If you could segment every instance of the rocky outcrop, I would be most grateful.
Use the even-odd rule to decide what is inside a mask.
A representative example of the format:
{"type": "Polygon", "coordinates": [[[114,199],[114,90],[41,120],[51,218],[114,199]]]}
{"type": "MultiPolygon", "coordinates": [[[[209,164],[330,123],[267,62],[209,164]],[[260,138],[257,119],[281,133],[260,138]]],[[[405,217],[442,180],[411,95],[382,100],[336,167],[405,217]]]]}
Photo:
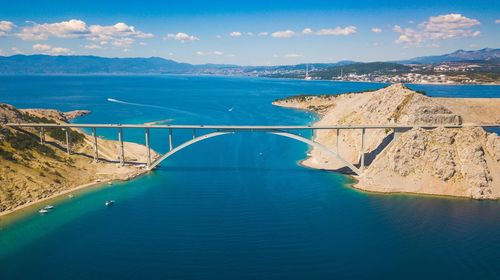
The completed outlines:
{"type": "Polygon", "coordinates": [[[67,121],[70,121],[77,118],[90,114],[90,111],[86,110],[73,110],[75,111],[65,112],[64,111],[63,115],[67,121]]]}
{"type": "MultiPolygon", "coordinates": [[[[472,128],[454,129],[446,128],[428,129],[418,128],[400,134],[398,138],[387,145],[392,135],[392,130],[366,130],[365,154],[369,157],[368,166],[362,176],[357,177],[358,181],[355,187],[366,190],[384,192],[406,192],[461,196],[479,199],[500,198],[500,137],[493,133],[488,133],[481,128],[472,128]]],[[[401,84],[396,84],[380,90],[362,93],[352,93],[333,96],[322,96],[276,101],[274,105],[309,110],[320,107],[321,120],[314,125],[394,124],[409,125],[458,125],[469,119],[481,124],[496,117],[482,112],[494,108],[500,110],[500,100],[494,99],[474,100],[474,111],[462,107],[468,104],[463,98],[456,102],[451,99],[436,99],[414,91],[401,84]],[[465,112],[465,116],[454,111],[465,112]],[[485,122],[480,118],[485,114],[485,122]]],[[[337,138],[336,131],[321,130],[315,133],[315,140],[335,151],[337,140],[340,148],[338,154],[349,162],[359,163],[361,133],[357,130],[342,130],[337,138]]],[[[304,165],[316,168],[335,170],[346,170],[344,165],[326,156],[318,150],[311,149],[309,158],[303,161],[304,165]]]]}

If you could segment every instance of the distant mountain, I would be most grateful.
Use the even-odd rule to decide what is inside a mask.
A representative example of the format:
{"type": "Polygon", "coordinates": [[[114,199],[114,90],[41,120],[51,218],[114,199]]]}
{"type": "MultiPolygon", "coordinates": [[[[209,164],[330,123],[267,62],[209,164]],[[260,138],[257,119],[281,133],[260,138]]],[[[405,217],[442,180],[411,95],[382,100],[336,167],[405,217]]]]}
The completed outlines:
{"type": "Polygon", "coordinates": [[[472,51],[458,50],[452,53],[448,54],[434,56],[430,56],[418,57],[408,60],[398,61],[400,63],[412,63],[429,64],[447,62],[452,62],[475,61],[480,61],[498,63],[500,62],[500,49],[484,48],[484,49],[472,51]]]}
{"type": "Polygon", "coordinates": [[[170,60],[157,57],[143,58],[109,58],[93,56],[60,56],[38,55],[15,55],[8,57],[0,57],[0,73],[7,74],[49,74],[64,73],[77,74],[100,73],[183,73],[188,72],[194,69],[193,65],[185,63],[180,63],[170,60]]]}

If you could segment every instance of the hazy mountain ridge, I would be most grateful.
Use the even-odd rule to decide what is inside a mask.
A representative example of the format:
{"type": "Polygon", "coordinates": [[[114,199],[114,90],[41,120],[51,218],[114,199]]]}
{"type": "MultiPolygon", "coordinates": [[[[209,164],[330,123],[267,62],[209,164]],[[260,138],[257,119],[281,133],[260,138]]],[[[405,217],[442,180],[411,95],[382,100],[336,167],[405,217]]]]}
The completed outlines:
{"type": "Polygon", "coordinates": [[[432,56],[426,56],[413,58],[413,59],[397,61],[397,62],[402,63],[433,63],[452,62],[475,61],[493,61],[499,64],[500,60],[500,49],[486,48],[482,48],[484,49],[470,51],[458,50],[452,53],[448,54],[432,56]]]}

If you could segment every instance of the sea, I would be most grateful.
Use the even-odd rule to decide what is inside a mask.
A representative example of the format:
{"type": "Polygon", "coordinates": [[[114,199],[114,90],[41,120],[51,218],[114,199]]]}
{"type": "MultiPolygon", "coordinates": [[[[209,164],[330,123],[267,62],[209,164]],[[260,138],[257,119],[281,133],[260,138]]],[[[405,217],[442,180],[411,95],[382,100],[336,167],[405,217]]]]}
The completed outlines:
{"type": "MultiPolygon", "coordinates": [[[[309,150],[305,143],[261,132],[246,132],[222,136],[199,142],[171,156],[154,171],[131,181],[91,187],[37,206],[24,209],[12,215],[0,217],[0,279],[294,279],[500,279],[500,202],[408,194],[379,194],[360,191],[350,187],[351,178],[337,173],[306,168],[299,164],[309,150]],[[49,213],[43,216],[36,211],[49,202],[56,207],[49,213]],[[113,207],[104,207],[105,200],[116,200],[113,207]]],[[[383,88],[387,84],[233,77],[169,75],[36,75],[32,76],[0,76],[0,101],[21,108],[47,108],[65,111],[84,109],[93,112],[74,121],[78,123],[105,123],[136,124],[155,122],[163,124],[284,125],[308,125],[318,119],[315,115],[307,112],[273,106],[272,100],[300,94],[334,94],[383,88]]],[[[429,96],[448,97],[500,97],[500,86],[408,85],[412,89],[425,91],[429,96]]],[[[168,130],[154,130],[151,134],[152,148],[163,154],[168,150],[168,130]]],[[[144,143],[144,130],[124,130],[124,141],[144,143]]],[[[192,138],[191,131],[174,131],[174,144],[178,145],[192,138]]],[[[98,129],[97,134],[107,139],[117,139],[117,129],[98,129]]],[[[302,136],[311,137],[307,131],[298,131],[302,136]]]]}

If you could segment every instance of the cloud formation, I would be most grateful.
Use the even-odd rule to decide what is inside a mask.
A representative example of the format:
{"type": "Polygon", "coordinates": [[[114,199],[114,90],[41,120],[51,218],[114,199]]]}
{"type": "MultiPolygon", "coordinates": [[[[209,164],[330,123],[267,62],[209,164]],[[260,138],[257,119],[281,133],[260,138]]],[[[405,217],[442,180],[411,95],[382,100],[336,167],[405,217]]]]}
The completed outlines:
{"type": "Polygon", "coordinates": [[[448,14],[446,15],[432,16],[426,21],[419,24],[417,29],[407,28],[403,28],[397,25],[392,28],[394,32],[401,33],[395,43],[404,44],[407,46],[420,46],[428,41],[433,41],[458,38],[471,37],[475,37],[480,35],[480,31],[475,30],[471,30],[471,28],[480,24],[479,20],[468,18],[460,14],[448,14]]]}
{"type": "Polygon", "coordinates": [[[7,21],[0,21],[0,37],[2,37],[6,35],[16,26],[13,22],[7,21]]]}
{"type": "Polygon", "coordinates": [[[185,42],[189,42],[198,41],[199,39],[199,38],[193,35],[190,35],[186,33],[182,32],[179,32],[175,34],[171,33],[172,34],[167,34],[167,39],[171,39],[175,40],[180,41],[183,43],[185,42]]]}
{"type": "Polygon", "coordinates": [[[67,48],[57,47],[53,47],[49,45],[45,44],[36,44],[32,46],[33,50],[37,51],[41,53],[55,55],[59,55],[70,54],[71,52],[71,50],[67,48]]]}
{"type": "Polygon", "coordinates": [[[272,33],[271,36],[275,38],[290,38],[296,35],[296,33],[294,31],[290,30],[286,30],[282,31],[277,31],[272,33]]]}
{"type": "Polygon", "coordinates": [[[354,26],[347,26],[345,27],[325,28],[316,31],[310,28],[304,28],[301,33],[297,33],[291,30],[279,31],[272,33],[271,36],[277,38],[290,38],[296,36],[302,35],[307,36],[307,35],[326,36],[345,36],[353,34],[357,32],[357,28],[354,26]]]}
{"type": "Polygon", "coordinates": [[[115,46],[128,46],[134,42],[134,38],[150,38],[155,37],[150,33],[146,33],[135,29],[135,27],[122,22],[117,23],[109,26],[93,25],[88,26],[85,21],[74,19],[70,19],[72,20],[53,23],[44,23],[42,24],[34,23],[30,26],[23,27],[20,33],[16,34],[23,40],[46,40],[50,37],[61,38],[82,38],[97,42],[103,45],[110,43],[115,46]]]}
{"type": "Polygon", "coordinates": [[[371,31],[375,33],[379,33],[382,32],[382,29],[378,28],[372,28],[371,31]]]}
{"type": "Polygon", "coordinates": [[[291,54],[285,54],[284,57],[287,58],[300,58],[304,56],[302,55],[293,53],[291,54]]]}
{"type": "Polygon", "coordinates": [[[242,33],[238,31],[234,31],[228,34],[232,37],[241,37],[242,35],[242,33]]]}

